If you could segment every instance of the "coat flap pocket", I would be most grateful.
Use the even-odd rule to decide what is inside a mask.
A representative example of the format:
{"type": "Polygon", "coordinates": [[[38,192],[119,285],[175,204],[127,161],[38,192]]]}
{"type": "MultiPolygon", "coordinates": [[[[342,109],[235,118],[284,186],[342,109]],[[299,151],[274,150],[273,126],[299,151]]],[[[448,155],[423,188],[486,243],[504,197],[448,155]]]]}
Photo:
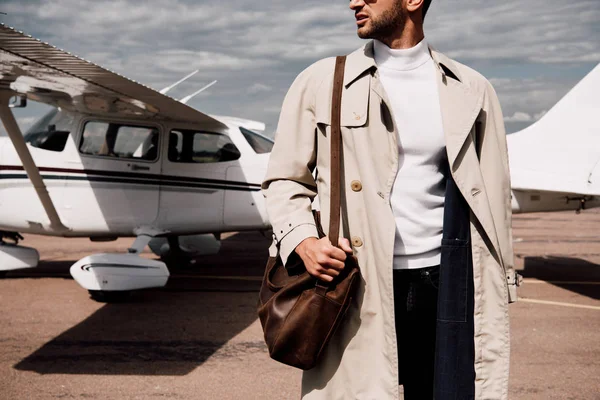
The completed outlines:
{"type": "MultiPolygon", "coordinates": [[[[347,88],[344,88],[342,95],[341,126],[348,127],[359,127],[366,124],[368,116],[368,108],[370,92],[370,76],[366,75],[350,84],[347,88]]],[[[331,125],[331,95],[332,86],[322,87],[318,94],[318,100],[315,115],[317,124],[331,125]]]]}

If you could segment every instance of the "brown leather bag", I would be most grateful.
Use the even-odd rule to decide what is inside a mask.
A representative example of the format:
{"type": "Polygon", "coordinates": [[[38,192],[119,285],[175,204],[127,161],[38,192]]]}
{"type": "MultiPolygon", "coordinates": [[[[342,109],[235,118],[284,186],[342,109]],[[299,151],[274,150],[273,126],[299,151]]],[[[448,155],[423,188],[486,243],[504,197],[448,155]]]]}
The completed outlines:
{"type": "MultiPolygon", "coordinates": [[[[343,272],[330,283],[325,283],[309,275],[301,260],[297,258],[298,265],[285,268],[280,257],[269,257],[261,287],[258,311],[270,355],[274,359],[288,365],[307,370],[314,367],[328,342],[339,325],[357,292],[361,278],[357,260],[353,255],[348,254],[343,272]]],[[[332,108],[331,141],[331,186],[329,239],[334,246],[338,246],[340,221],[341,183],[341,102],[345,61],[345,57],[337,57],[335,69],[332,108]]],[[[314,215],[320,237],[324,237],[318,214],[314,215]]]]}

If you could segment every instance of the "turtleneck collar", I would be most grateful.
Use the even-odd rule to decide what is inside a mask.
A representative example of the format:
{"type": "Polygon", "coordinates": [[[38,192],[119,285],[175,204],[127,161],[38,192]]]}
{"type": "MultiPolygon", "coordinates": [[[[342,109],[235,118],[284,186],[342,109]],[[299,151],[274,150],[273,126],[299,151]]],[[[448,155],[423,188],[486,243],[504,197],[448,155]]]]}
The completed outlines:
{"type": "Polygon", "coordinates": [[[377,40],[374,40],[374,56],[376,64],[379,68],[383,68],[401,71],[406,71],[416,69],[431,59],[427,41],[424,39],[413,47],[408,49],[391,49],[385,44],[377,40]]]}

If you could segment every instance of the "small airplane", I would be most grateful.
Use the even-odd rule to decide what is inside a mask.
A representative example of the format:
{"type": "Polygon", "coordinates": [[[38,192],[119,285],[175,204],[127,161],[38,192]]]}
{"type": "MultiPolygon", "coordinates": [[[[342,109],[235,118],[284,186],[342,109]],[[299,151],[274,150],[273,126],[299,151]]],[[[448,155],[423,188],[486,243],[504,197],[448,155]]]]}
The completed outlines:
{"type": "Polygon", "coordinates": [[[165,94],[194,73],[159,92],[123,77],[8,27],[0,24],[0,117],[10,137],[0,137],[0,272],[37,266],[40,254],[34,249],[18,245],[21,236],[16,232],[67,237],[90,237],[92,241],[108,241],[123,237],[136,237],[128,254],[93,254],[78,261],[69,269],[76,281],[99,300],[108,300],[125,291],[164,286],[169,276],[165,262],[138,257],[146,246],[164,259],[179,262],[201,255],[219,252],[219,233],[235,231],[265,231],[270,228],[260,190],[273,140],[255,131],[266,129],[263,123],[232,117],[209,116],[185,104],[203,89],[179,101],[165,94]],[[42,117],[23,135],[10,109],[25,106],[28,99],[54,106],[52,110],[42,117]]]}
{"type": "MultiPolygon", "coordinates": [[[[127,254],[92,254],[76,262],[70,269],[73,278],[98,301],[111,301],[132,290],[164,286],[170,274],[165,262],[218,253],[220,233],[235,231],[266,231],[270,228],[260,187],[273,141],[257,132],[266,129],[262,123],[231,117],[209,116],[185,104],[195,93],[179,101],[166,95],[170,89],[189,78],[193,73],[161,91],[156,91],[70,54],[6,26],[0,24],[0,117],[10,137],[0,139],[0,272],[37,266],[40,256],[35,249],[19,245],[20,232],[67,237],[88,237],[93,241],[108,241],[123,237],[136,237],[127,254]],[[54,106],[22,136],[10,108],[25,106],[28,99],[54,106]],[[138,256],[147,245],[162,261],[138,256]]],[[[577,210],[600,206],[600,134],[594,111],[600,110],[600,98],[594,95],[600,88],[600,64],[539,121],[522,131],[508,136],[508,142],[512,184],[512,206],[514,212],[577,210]]]]}

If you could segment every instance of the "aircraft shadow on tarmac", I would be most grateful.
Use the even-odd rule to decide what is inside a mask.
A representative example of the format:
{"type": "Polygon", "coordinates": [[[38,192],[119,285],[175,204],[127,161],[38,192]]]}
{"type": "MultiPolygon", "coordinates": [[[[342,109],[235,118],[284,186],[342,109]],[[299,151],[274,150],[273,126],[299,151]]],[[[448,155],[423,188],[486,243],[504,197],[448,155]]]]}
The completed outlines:
{"type": "Polygon", "coordinates": [[[599,286],[591,283],[600,281],[600,265],[588,261],[583,259],[551,256],[544,257],[525,257],[524,262],[524,269],[518,272],[526,278],[532,278],[550,282],[554,285],[596,300],[600,300],[600,290],[599,286]]]}
{"type": "Polygon", "coordinates": [[[268,241],[258,234],[239,234],[223,241],[220,255],[204,257],[191,269],[174,273],[166,288],[136,292],[131,302],[105,305],[85,320],[55,338],[14,366],[18,370],[32,371],[42,374],[151,375],[186,375],[210,358],[217,359],[234,358],[250,352],[267,352],[263,341],[242,342],[232,339],[257,319],[256,310],[260,282],[257,278],[262,273],[266,261],[268,241]],[[254,277],[250,280],[206,279],[201,275],[218,275],[223,276],[243,275],[254,277]]]}

